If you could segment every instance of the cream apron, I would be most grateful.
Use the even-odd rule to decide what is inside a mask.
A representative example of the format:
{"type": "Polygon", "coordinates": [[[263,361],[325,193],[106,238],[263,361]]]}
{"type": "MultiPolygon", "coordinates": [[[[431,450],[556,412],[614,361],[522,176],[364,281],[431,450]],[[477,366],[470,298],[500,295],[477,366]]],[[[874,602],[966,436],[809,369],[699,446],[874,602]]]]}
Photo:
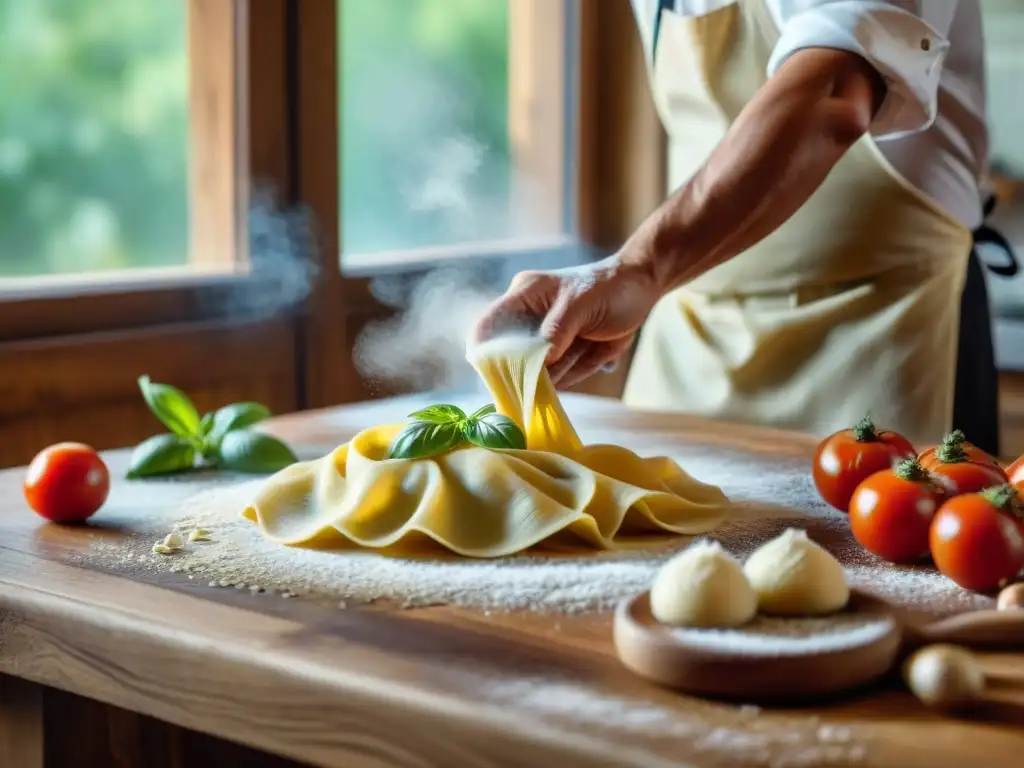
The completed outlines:
{"type": "MultiPolygon", "coordinates": [[[[762,242],[665,297],[654,309],[640,336],[624,395],[625,404],[638,408],[678,410],[726,420],[798,429],[822,435],[851,425],[868,413],[880,423],[920,442],[935,440],[951,428],[961,293],[971,246],[971,233],[894,171],[869,136],[863,138],[843,157],[821,187],[789,221],[762,242]]],[[[744,0],[694,19],[663,10],[657,46],[649,67],[656,104],[670,137],[670,177],[675,188],[696,172],[749,100],[766,81],[767,62],[780,34],[763,0],[744,0]]]]}

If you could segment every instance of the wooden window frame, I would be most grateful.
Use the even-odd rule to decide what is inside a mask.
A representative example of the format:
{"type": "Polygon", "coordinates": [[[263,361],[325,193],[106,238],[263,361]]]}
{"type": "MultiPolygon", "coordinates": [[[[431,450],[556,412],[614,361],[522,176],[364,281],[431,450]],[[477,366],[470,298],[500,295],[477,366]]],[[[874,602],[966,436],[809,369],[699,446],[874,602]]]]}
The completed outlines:
{"type": "MultiPolygon", "coordinates": [[[[509,0],[509,124],[511,164],[514,170],[509,199],[509,214],[517,231],[526,231],[523,236],[490,242],[479,241],[397,250],[347,254],[341,266],[346,279],[421,270],[446,264],[517,259],[576,263],[581,256],[575,231],[576,164],[569,151],[575,144],[574,130],[577,108],[572,99],[578,81],[577,32],[578,8],[584,0],[509,0]],[[540,210],[531,204],[537,188],[545,190],[545,201],[540,210]],[[564,73],[559,77],[551,76],[554,70],[564,73]]],[[[353,0],[337,0],[339,4],[353,0]]]]}
{"type": "MultiPolygon", "coordinates": [[[[390,273],[406,280],[446,262],[471,263],[506,279],[538,258],[596,256],[615,250],[664,194],[664,139],[648,95],[645,67],[628,0],[514,0],[510,93],[514,157],[537,173],[553,173],[555,160],[562,160],[562,182],[575,185],[558,217],[575,220],[578,238],[553,238],[408,252],[342,273],[340,257],[338,6],[329,0],[187,0],[190,14],[192,193],[191,243],[199,265],[212,271],[127,272],[115,277],[39,281],[35,289],[0,290],[0,369],[26,371],[16,385],[7,382],[12,401],[43,410],[55,403],[71,408],[87,396],[76,392],[76,369],[88,367],[92,348],[106,371],[77,381],[98,381],[89,401],[132,397],[138,352],[158,338],[174,346],[176,362],[148,348],[141,354],[150,372],[179,384],[243,376],[245,355],[258,354],[249,339],[259,332],[275,342],[280,360],[258,362],[275,377],[278,408],[306,409],[367,398],[366,389],[351,361],[351,348],[363,324],[389,313],[372,298],[370,282],[390,273]],[[272,185],[282,206],[306,206],[317,223],[317,278],[304,302],[255,327],[236,321],[224,308],[269,283],[259,270],[237,271],[231,260],[247,246],[243,215],[249,204],[250,178],[272,185]],[[559,38],[576,62],[574,79],[560,84],[545,71],[559,38]],[[558,157],[549,136],[558,131],[571,138],[572,155],[558,157]],[[235,343],[243,358],[219,361],[204,349],[229,358],[235,343]],[[190,373],[189,359],[203,359],[205,371],[190,373]],[[574,115],[565,110],[568,93],[578,99],[574,115]],[[280,379],[293,362],[292,384],[280,379]],[[541,46],[544,57],[532,60],[530,50],[541,46]]],[[[0,426],[14,412],[0,410],[0,426]]]]}
{"type": "MultiPolygon", "coordinates": [[[[25,462],[44,445],[63,440],[81,440],[101,449],[130,445],[161,429],[140,398],[135,379],[143,373],[185,389],[201,410],[210,410],[232,401],[256,399],[280,413],[304,407],[300,335],[302,306],[272,317],[241,322],[225,309],[252,298],[252,291],[266,290],[271,283],[255,269],[237,275],[213,264],[214,272],[180,270],[128,271],[118,275],[33,281],[28,291],[22,281],[12,289],[0,285],[0,416],[0,467],[25,462]]],[[[189,40],[195,67],[191,83],[202,95],[192,106],[191,141],[200,145],[194,180],[210,185],[197,205],[245,207],[246,175],[273,182],[287,204],[294,196],[284,83],[289,82],[288,42],[289,0],[189,0],[190,27],[203,33],[189,40]],[[248,112],[244,140],[233,140],[222,154],[206,141],[208,136],[227,137],[242,121],[242,108],[248,112]],[[210,184],[219,163],[233,170],[218,186],[210,184]],[[250,47],[260,51],[259,57],[241,58],[250,47]]],[[[236,254],[243,241],[240,229],[232,233],[224,222],[242,222],[230,213],[197,218],[191,239],[211,238],[211,254],[229,238],[237,238],[236,254]]]]}
{"type": "Polygon", "coordinates": [[[288,154],[285,97],[287,43],[284,34],[288,0],[182,0],[187,3],[190,101],[189,110],[189,266],[160,269],[128,269],[119,272],[7,280],[0,284],[0,341],[34,339],[219,319],[248,292],[265,288],[265,277],[247,265],[246,212],[251,201],[250,178],[288,194],[291,169],[288,154]],[[250,50],[260,50],[260,56],[248,56],[250,50]]]}

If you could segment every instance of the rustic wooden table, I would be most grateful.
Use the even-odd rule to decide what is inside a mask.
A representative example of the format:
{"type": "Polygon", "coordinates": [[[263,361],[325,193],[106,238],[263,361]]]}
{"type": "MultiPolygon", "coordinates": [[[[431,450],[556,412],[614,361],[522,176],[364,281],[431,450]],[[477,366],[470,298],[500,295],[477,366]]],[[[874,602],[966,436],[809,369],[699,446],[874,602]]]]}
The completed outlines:
{"type": "MultiPolygon", "coordinates": [[[[700,701],[650,686],[623,669],[613,653],[609,615],[524,615],[451,608],[333,610],[311,601],[264,599],[195,583],[171,574],[127,576],[94,566],[79,556],[87,529],[46,525],[25,508],[20,489],[22,470],[0,472],[0,766],[27,768],[70,766],[184,766],[229,759],[244,765],[405,766],[841,765],[944,766],[1019,764],[1024,747],[1016,713],[1024,704],[1024,658],[986,654],[985,667],[1012,679],[992,693],[993,709],[985,719],[953,720],[929,714],[895,683],[813,710],[772,711],[700,701]]],[[[813,441],[800,435],[707,422],[678,415],[627,413],[617,402],[571,396],[565,400],[584,438],[639,446],[648,438],[724,446],[764,456],[810,457],[813,441]]],[[[324,452],[363,428],[408,412],[414,397],[278,418],[271,428],[310,453],[324,452]]],[[[112,467],[123,467],[124,453],[110,456],[112,467]]]]}

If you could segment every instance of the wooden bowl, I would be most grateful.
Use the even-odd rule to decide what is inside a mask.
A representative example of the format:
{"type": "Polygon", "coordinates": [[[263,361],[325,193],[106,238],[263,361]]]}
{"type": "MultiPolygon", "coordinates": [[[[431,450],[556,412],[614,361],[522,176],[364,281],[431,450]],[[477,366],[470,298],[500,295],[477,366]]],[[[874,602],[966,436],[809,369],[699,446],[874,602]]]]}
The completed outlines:
{"type": "Polygon", "coordinates": [[[614,645],[623,664],[633,672],[656,683],[696,695],[717,698],[783,702],[822,697],[861,687],[885,675],[892,667],[901,649],[902,628],[888,604],[855,591],[846,609],[835,616],[849,622],[851,628],[800,637],[759,636],[766,640],[753,639],[749,630],[711,630],[674,628],[660,623],[651,613],[649,591],[620,604],[614,620],[614,645]]]}

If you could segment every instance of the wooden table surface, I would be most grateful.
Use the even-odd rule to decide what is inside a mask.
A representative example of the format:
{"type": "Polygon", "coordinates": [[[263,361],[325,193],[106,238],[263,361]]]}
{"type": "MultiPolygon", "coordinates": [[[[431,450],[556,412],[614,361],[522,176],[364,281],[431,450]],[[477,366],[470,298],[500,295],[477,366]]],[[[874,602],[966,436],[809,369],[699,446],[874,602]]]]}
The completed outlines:
{"type": "MultiPolygon", "coordinates": [[[[980,720],[947,719],[928,713],[895,683],[812,710],[761,710],[693,699],[651,686],[626,672],[614,655],[609,614],[569,615],[512,614],[445,607],[340,610],[302,599],[268,599],[201,585],[172,574],[127,576],[108,571],[80,557],[89,529],[44,524],[25,508],[20,489],[22,470],[0,472],[0,673],[52,687],[295,760],[323,766],[416,766],[829,765],[944,766],[1020,764],[1024,748],[1016,707],[1024,707],[1024,659],[1011,655],[985,655],[986,669],[1012,679],[992,695],[1002,703],[980,720]]],[[[585,441],[612,440],[640,448],[646,438],[731,447],[760,456],[810,457],[814,441],[800,435],[702,421],[681,415],[628,413],[616,402],[578,396],[565,399],[585,441]]],[[[365,427],[404,415],[419,398],[405,398],[279,418],[270,427],[309,454],[324,452],[365,427]]],[[[6,722],[0,717],[0,742],[16,729],[20,710],[9,706],[6,722]]],[[[113,454],[111,468],[123,467],[124,454],[113,454]]]]}

